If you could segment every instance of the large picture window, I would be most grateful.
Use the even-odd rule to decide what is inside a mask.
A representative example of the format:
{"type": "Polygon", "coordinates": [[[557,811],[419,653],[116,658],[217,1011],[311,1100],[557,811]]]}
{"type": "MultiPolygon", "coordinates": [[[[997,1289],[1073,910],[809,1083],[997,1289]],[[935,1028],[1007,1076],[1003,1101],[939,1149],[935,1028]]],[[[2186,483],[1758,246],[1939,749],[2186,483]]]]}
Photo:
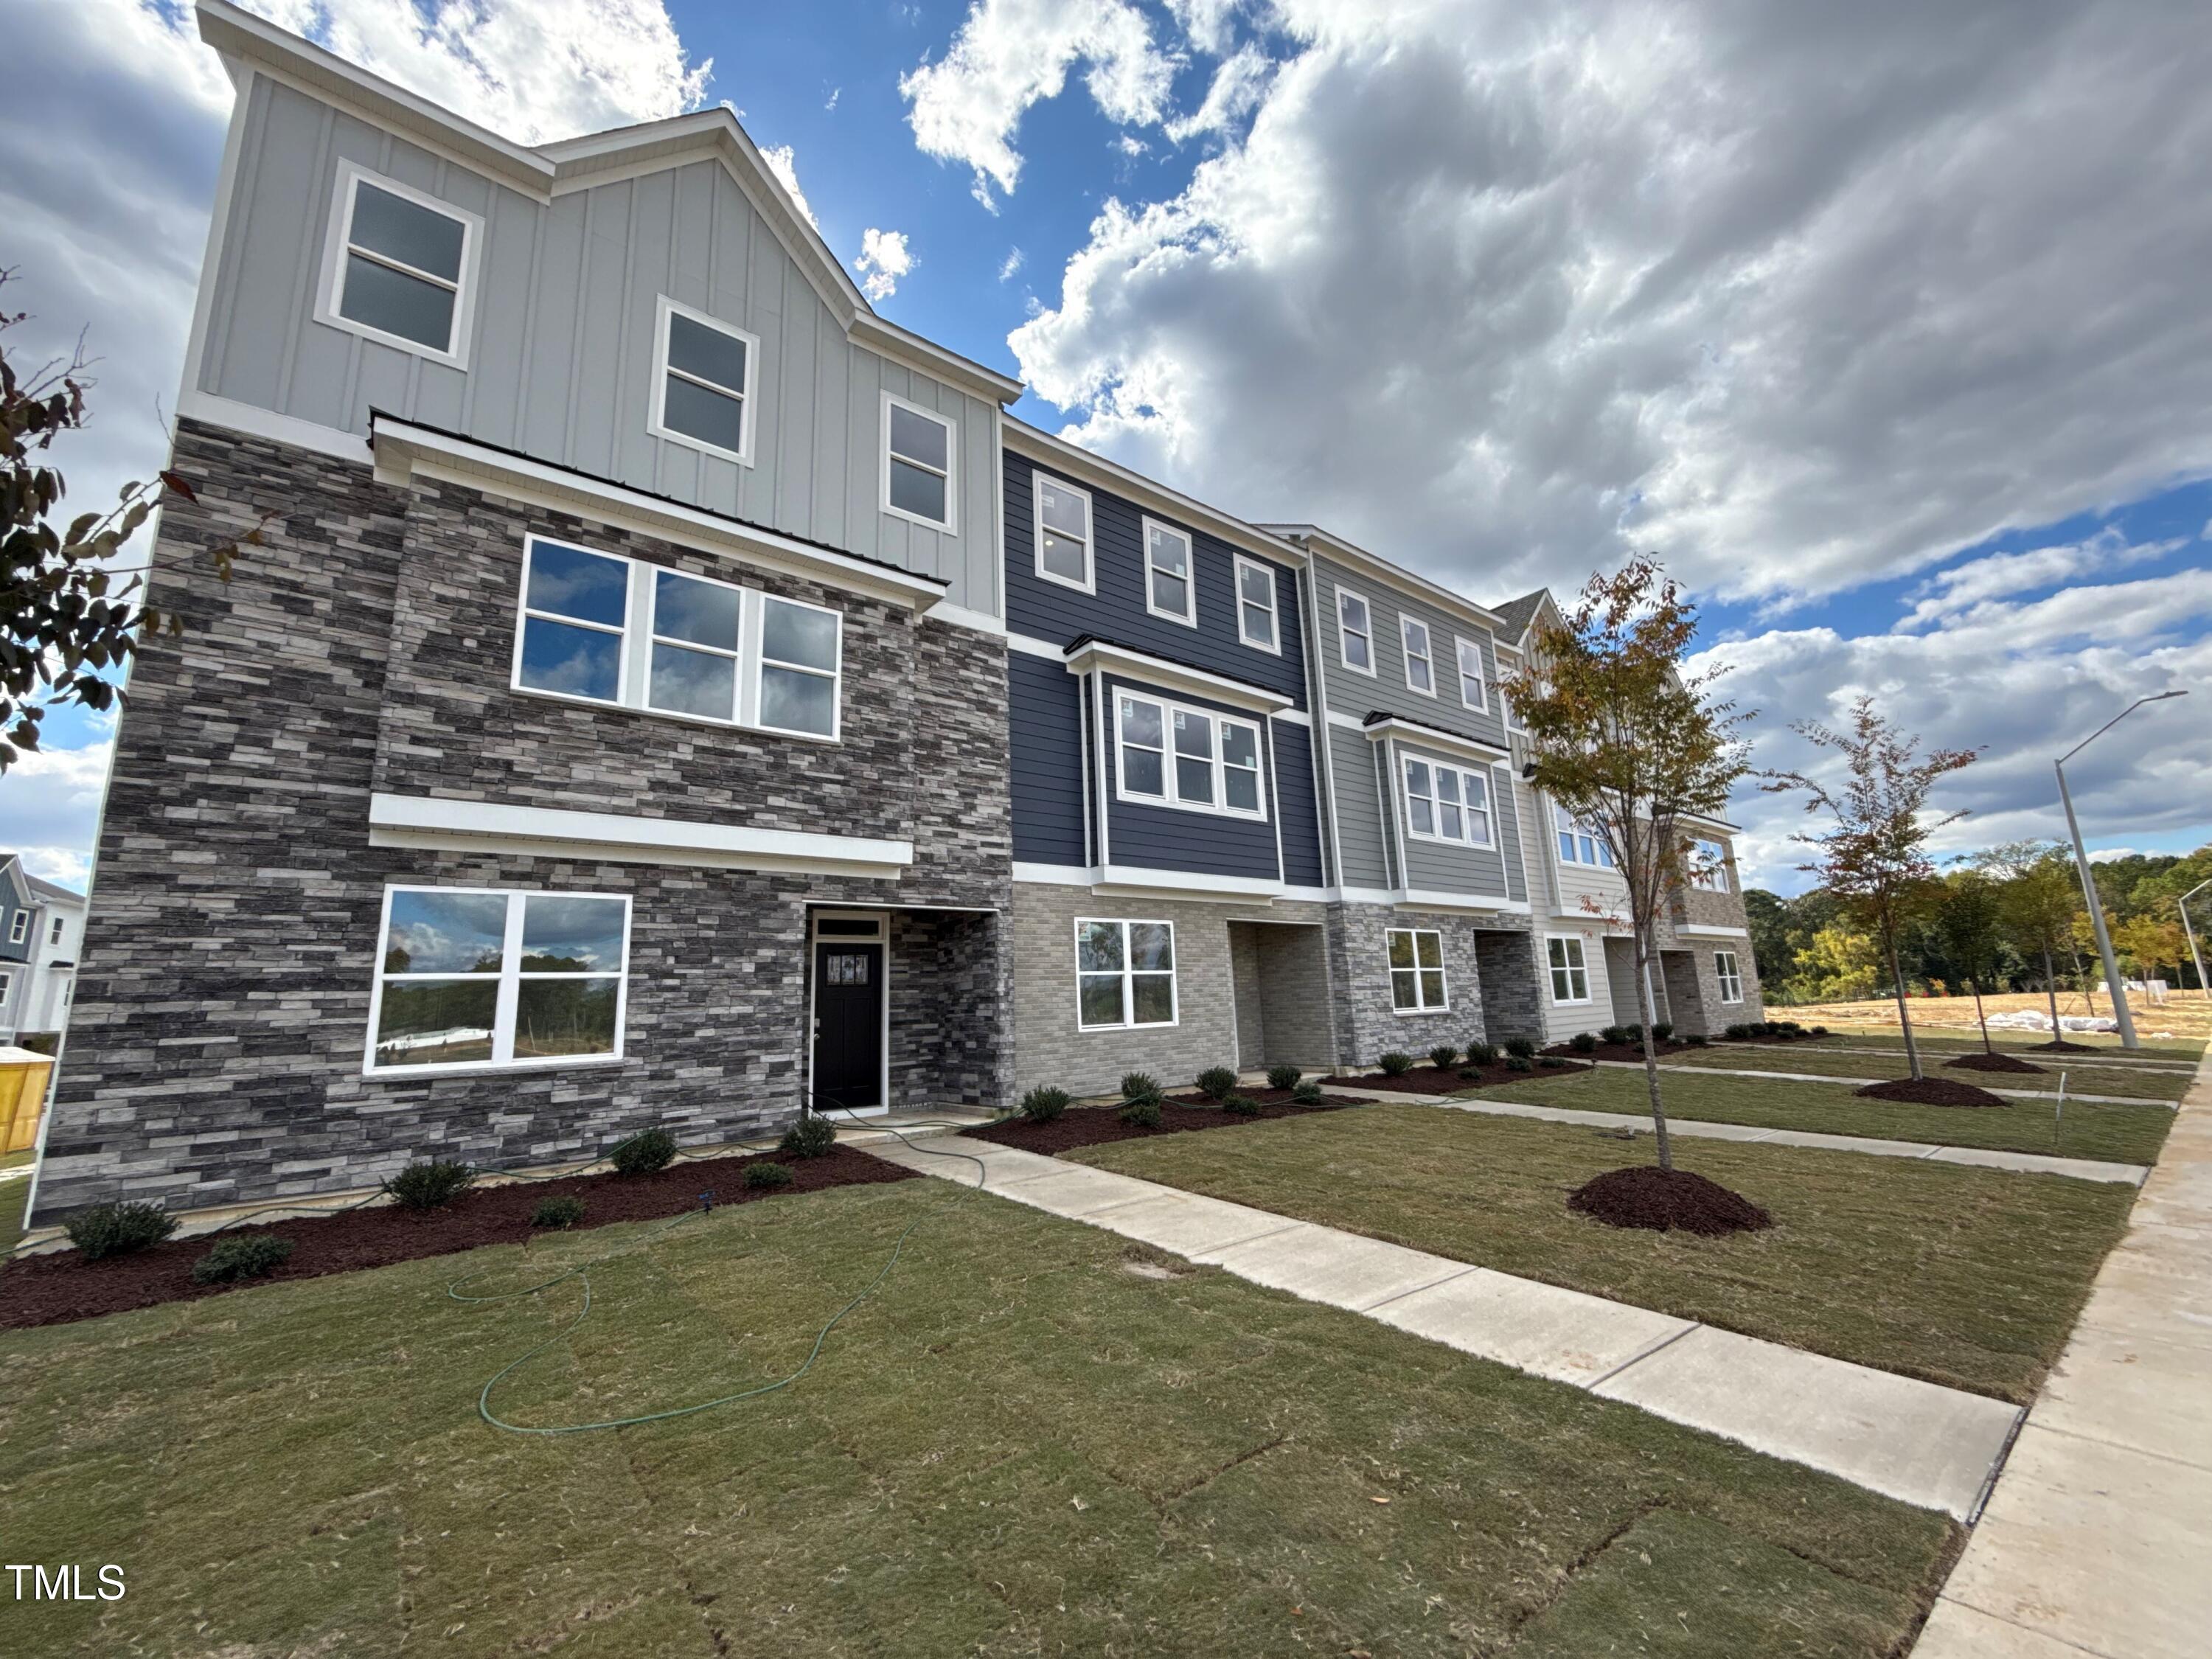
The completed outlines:
{"type": "Polygon", "coordinates": [[[1705,839],[1693,839],[1690,844],[1691,881],[1692,886],[1704,890],[1725,893],[1730,890],[1726,848],[1718,842],[1705,839]]]}
{"type": "Polygon", "coordinates": [[[397,886],[386,889],[374,982],[366,1068],[370,1073],[468,1070],[515,1066],[546,1066],[621,1058],[630,902],[626,896],[397,886]]]}
{"type": "Polygon", "coordinates": [[[332,210],[327,276],[317,310],[318,320],[453,366],[464,368],[481,218],[409,186],[342,163],[332,210]]]}
{"type": "Polygon", "coordinates": [[[1079,1025],[1083,1030],[1175,1025],[1178,1019],[1173,924],[1168,921],[1079,919],[1075,923],[1079,1025]]]}
{"type": "Polygon", "coordinates": [[[1246,646],[1280,654],[1276,575],[1272,567],[1237,554],[1234,559],[1238,607],[1239,641],[1246,646]]]}
{"type": "Polygon", "coordinates": [[[1146,573],[1146,610],[1152,614],[1192,627],[1197,626],[1193,542],[1188,533],[1147,517],[1143,520],[1146,573]]]}
{"type": "Polygon", "coordinates": [[[1595,868],[1613,868],[1615,860],[1606,840],[1561,807],[1553,806],[1557,847],[1561,862],[1595,868]]]}
{"type": "Polygon", "coordinates": [[[1040,472],[1032,472],[1036,570],[1039,578],[1090,592],[1094,591],[1092,506],[1089,493],[1040,472]]]}
{"type": "Polygon", "coordinates": [[[1547,942],[1548,963],[1551,985],[1551,1000],[1555,1004],[1580,1004],[1591,1000],[1583,939],[1577,936],[1552,936],[1547,942]]]}
{"type": "Polygon", "coordinates": [[[884,394],[884,489],[883,511],[933,528],[951,532],[955,524],[957,430],[951,420],[887,392],[884,394]]]}
{"type": "Polygon", "coordinates": [[[663,567],[533,537],[526,540],[513,684],[519,690],[681,717],[833,739],[840,734],[842,617],[833,611],[663,567]]]}
{"type": "Polygon", "coordinates": [[[1417,838],[1487,848],[1495,845],[1487,782],[1483,774],[1409,756],[1402,763],[1408,834],[1417,838]]]}
{"type": "Polygon", "coordinates": [[[647,427],[653,434],[745,465],[751,465],[754,450],[753,392],[759,349],[758,338],[745,331],[663,296],[659,302],[653,416],[647,427]]]}
{"type": "Polygon", "coordinates": [[[1146,694],[1120,690],[1115,697],[1120,798],[1255,818],[1266,817],[1259,726],[1255,723],[1214,712],[1188,708],[1146,694]]]}
{"type": "Polygon", "coordinates": [[[1447,979],[1438,931],[1424,929],[1386,929],[1386,943],[1392,986],[1393,1012],[1401,1014],[1444,1011],[1449,1008],[1447,979]]]}
{"type": "Polygon", "coordinates": [[[1736,953],[1731,951],[1717,951],[1714,956],[1721,1002],[1730,1005],[1740,1004],[1743,1000],[1743,986],[1736,953]]]}

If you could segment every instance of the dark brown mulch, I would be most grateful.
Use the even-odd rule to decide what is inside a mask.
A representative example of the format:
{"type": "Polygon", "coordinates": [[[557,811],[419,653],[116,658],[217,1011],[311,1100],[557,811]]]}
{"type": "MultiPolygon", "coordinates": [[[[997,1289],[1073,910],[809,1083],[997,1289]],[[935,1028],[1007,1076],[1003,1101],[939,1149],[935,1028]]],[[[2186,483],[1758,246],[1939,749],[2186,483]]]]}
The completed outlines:
{"type": "Polygon", "coordinates": [[[1251,1117],[1227,1113],[1212,1104],[1192,1105],[1174,1098],[1163,1103],[1161,1126],[1152,1129],[1121,1121],[1119,1106],[1070,1109],[1051,1121],[1040,1124],[1018,1115],[961,1130],[960,1134],[1046,1155],[1114,1141],[1232,1127],[1364,1104],[1357,1100],[1327,1097],[1317,1106],[1289,1103],[1287,1093],[1264,1090],[1247,1096],[1261,1104],[1261,1110],[1251,1117]]]}
{"type": "Polygon", "coordinates": [[[2079,1043],[2060,1038],[2029,1046],[2030,1052],[2099,1053],[2097,1045],[2079,1043]]]}
{"type": "Polygon", "coordinates": [[[1462,1076],[1460,1068],[1439,1068],[1431,1066],[1417,1066],[1395,1077],[1379,1071],[1354,1077],[1333,1079],[1340,1085],[1367,1089],[1420,1094],[1446,1094],[1508,1082],[1525,1082],[1592,1067],[1577,1062],[1559,1066],[1546,1066],[1532,1062],[1529,1071],[1512,1071],[1502,1061],[1476,1069],[1474,1077],[1462,1076]]]}
{"type": "Polygon", "coordinates": [[[1882,1082],[1857,1088],[1854,1094],[1863,1097],[1940,1106],[1969,1108],[2001,1108],[2008,1104],[2002,1098],[1978,1087],[1951,1079],[1927,1078],[1918,1080],[1907,1079],[1882,1082]]]}
{"type": "Polygon", "coordinates": [[[54,1324],[266,1284],[313,1278],[531,1238],[530,1214],[546,1197],[574,1196],[587,1206],[580,1228],[673,1216],[698,1205],[701,1193],[712,1191],[716,1206],[835,1187],[908,1179],[917,1173],[848,1147],[811,1160],[775,1153],[681,1161],[650,1176],[586,1175],[483,1187],[433,1212],[416,1212],[390,1205],[228,1229],[222,1235],[172,1241],[127,1255],[92,1261],[68,1251],[20,1258],[0,1270],[0,1329],[54,1324]],[[198,1285],[189,1278],[191,1266],[220,1237],[270,1233],[292,1242],[294,1253],[275,1273],[243,1282],[198,1285]],[[772,1190],[747,1188],[741,1183],[744,1166],[759,1162],[783,1163],[793,1176],[790,1185],[772,1190]]]}
{"type": "MultiPolygon", "coordinates": [[[[1627,1043],[1607,1043],[1601,1042],[1587,1052],[1577,1050],[1569,1043],[1554,1044],[1541,1051],[1546,1055],[1581,1060],[1605,1060],[1641,1064],[1644,1057],[1641,1045],[1627,1043]]],[[[1696,1045],[1669,1040],[1655,1044],[1655,1053],[1662,1059],[1683,1053],[1694,1051],[1696,1045]]]]}
{"type": "MultiPolygon", "coordinates": [[[[1239,1090],[1244,1097],[1261,1105],[1304,1105],[1310,1109],[1316,1106],[1339,1107],[1365,1105],[1369,1103],[1352,1097],[1332,1096],[1324,1092],[1320,1101],[1313,1103],[1297,1103],[1292,1091],[1259,1088],[1239,1090]]],[[[1166,1103],[1202,1108],[1214,1108],[1217,1104],[1212,1097],[1195,1091],[1185,1091],[1164,1097],[1166,1103]]]]}
{"type": "Polygon", "coordinates": [[[1947,1060],[1942,1063],[1948,1067],[1990,1073],[2045,1074],[2045,1068],[2008,1054],[1997,1053],[1970,1054],[1947,1060]]]}
{"type": "Polygon", "coordinates": [[[1616,1170],[1597,1176],[1568,1195],[1568,1207],[1613,1226],[1716,1236],[1763,1230],[1773,1225],[1771,1214],[1738,1194],[1692,1172],[1644,1166],[1616,1170]]]}

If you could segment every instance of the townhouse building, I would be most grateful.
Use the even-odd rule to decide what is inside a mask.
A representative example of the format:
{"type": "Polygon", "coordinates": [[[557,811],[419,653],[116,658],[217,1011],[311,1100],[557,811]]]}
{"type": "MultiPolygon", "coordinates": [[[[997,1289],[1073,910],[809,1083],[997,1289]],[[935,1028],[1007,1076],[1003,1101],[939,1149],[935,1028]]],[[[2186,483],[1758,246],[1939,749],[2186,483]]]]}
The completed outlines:
{"type": "Polygon", "coordinates": [[[76,960],[82,934],[87,901],[83,896],[31,874],[15,853],[0,853],[0,1045],[13,1044],[23,1038],[57,1038],[67,1024],[73,996],[76,960]]]}
{"type": "MultiPolygon", "coordinates": [[[[1206,1066],[1356,1068],[1391,1050],[1566,1034],[1626,1018],[1602,878],[1528,786],[1500,680],[1520,659],[1545,596],[1490,610],[1310,524],[1245,522],[1011,416],[1021,383],[878,317],[725,108],[536,147],[515,145],[221,0],[202,0],[199,26],[238,88],[189,344],[172,465],[193,491],[162,512],[153,594],[186,629],[141,656],[118,739],[70,1039],[32,1202],[35,1223],[115,1197],[192,1207],[366,1187],[422,1155],[507,1167],[586,1158],[647,1124],[704,1145],[778,1130],[804,1111],[1006,1108],[1037,1084],[1104,1093],[1134,1069],[1179,1084],[1206,1066]],[[224,584],[195,555],[258,527],[224,584]]],[[[1727,889],[1684,895],[1661,990],[1685,1024],[1757,1004],[1732,868],[1727,889]]]]}

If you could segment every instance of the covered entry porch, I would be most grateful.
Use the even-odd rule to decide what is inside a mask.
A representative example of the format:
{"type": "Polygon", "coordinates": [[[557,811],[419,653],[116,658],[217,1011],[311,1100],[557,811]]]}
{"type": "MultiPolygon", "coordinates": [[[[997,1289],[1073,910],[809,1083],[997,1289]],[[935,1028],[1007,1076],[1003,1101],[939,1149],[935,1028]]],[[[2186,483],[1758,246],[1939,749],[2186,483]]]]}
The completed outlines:
{"type": "Polygon", "coordinates": [[[1004,1103],[1006,1090],[1009,970],[1003,917],[997,910],[816,904],[809,906],[805,957],[807,1025],[803,1084],[808,1107],[847,1119],[962,1108],[994,1109],[1004,1103]]]}
{"type": "Polygon", "coordinates": [[[1292,1064],[1309,1071],[1326,1071],[1336,1064],[1325,929],[1321,922],[1237,919],[1227,922],[1237,1066],[1242,1071],[1258,1071],[1279,1064],[1292,1064]]]}

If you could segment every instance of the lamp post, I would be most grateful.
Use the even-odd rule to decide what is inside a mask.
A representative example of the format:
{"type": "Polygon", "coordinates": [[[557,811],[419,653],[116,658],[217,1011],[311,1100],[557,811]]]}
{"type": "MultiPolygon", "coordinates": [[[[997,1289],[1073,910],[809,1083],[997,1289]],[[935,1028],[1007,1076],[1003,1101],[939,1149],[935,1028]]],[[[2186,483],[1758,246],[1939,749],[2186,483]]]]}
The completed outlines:
{"type": "MultiPolygon", "coordinates": [[[[2053,763],[2075,856],[2079,875],[2124,1048],[2134,1050],[2139,1046],[2091,869],[2066,782],[2063,763],[2143,704],[2188,695],[2185,690],[2177,690],[2139,698],[2053,763]]],[[[2054,1042],[2061,1036],[2054,1031],[2054,1042]]]]}
{"type": "Polygon", "coordinates": [[[2212,983],[2206,980],[2203,960],[2198,947],[2196,936],[2187,914],[2186,904],[2189,899],[2212,884],[2212,879],[2199,884],[2176,901],[2199,981],[2200,994],[2212,1000],[2212,983]]]}

